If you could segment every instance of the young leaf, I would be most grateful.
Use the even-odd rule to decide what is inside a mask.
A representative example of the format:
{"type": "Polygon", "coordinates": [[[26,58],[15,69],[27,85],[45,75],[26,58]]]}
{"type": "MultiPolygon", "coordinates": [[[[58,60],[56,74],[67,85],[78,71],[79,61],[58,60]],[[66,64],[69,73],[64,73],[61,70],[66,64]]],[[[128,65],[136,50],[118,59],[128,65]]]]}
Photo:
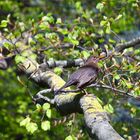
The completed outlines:
{"type": "Polygon", "coordinates": [[[103,11],[102,10],[104,6],[104,4],[102,3],[98,3],[96,6],[96,7],[99,11],[103,11]]]}
{"type": "Polygon", "coordinates": [[[115,20],[119,20],[122,16],[121,14],[119,15],[115,18],[115,20]]]}
{"type": "Polygon", "coordinates": [[[102,20],[100,23],[100,26],[103,26],[108,23],[107,22],[106,20],[102,20]]]}
{"type": "Polygon", "coordinates": [[[25,118],[25,119],[20,122],[20,126],[26,126],[29,122],[30,124],[30,120],[32,120],[28,117],[25,118]]]}
{"type": "Polygon", "coordinates": [[[58,18],[56,22],[56,24],[61,24],[62,22],[61,18],[58,18]]]}
{"type": "Polygon", "coordinates": [[[87,51],[82,51],[82,55],[86,58],[88,58],[90,55],[91,54],[87,51]]]}
{"type": "Polygon", "coordinates": [[[46,116],[49,118],[51,118],[51,113],[52,115],[51,109],[48,109],[46,112],[46,116]]]}
{"type": "Polygon", "coordinates": [[[43,121],[41,124],[41,128],[45,131],[50,130],[50,121],[43,121]]]}
{"type": "Polygon", "coordinates": [[[107,112],[112,113],[114,112],[114,109],[111,104],[108,104],[104,106],[104,108],[107,112]]]}
{"type": "Polygon", "coordinates": [[[70,135],[66,137],[65,140],[76,140],[76,138],[74,136],[70,135]]]}
{"type": "Polygon", "coordinates": [[[63,71],[62,68],[58,67],[56,67],[55,69],[54,67],[54,71],[57,75],[61,75],[63,71]]]}
{"type": "Polygon", "coordinates": [[[0,27],[7,27],[7,25],[8,21],[6,20],[2,20],[1,23],[0,27]]]}
{"type": "Polygon", "coordinates": [[[28,123],[26,126],[27,131],[32,134],[38,129],[38,127],[36,123],[30,122],[32,123],[28,123]]]}
{"type": "Polygon", "coordinates": [[[36,104],[36,107],[38,111],[40,111],[42,107],[41,106],[40,104],[36,104]]]}
{"type": "Polygon", "coordinates": [[[107,34],[110,34],[111,31],[110,26],[107,26],[106,31],[107,34]]]}
{"type": "Polygon", "coordinates": [[[31,45],[35,45],[36,44],[35,40],[32,39],[34,38],[29,37],[28,39],[28,43],[31,45]]]}
{"type": "Polygon", "coordinates": [[[17,64],[20,63],[24,62],[26,59],[24,56],[16,55],[15,60],[15,61],[17,64]]]}
{"type": "Polygon", "coordinates": [[[50,104],[49,103],[45,103],[44,105],[43,103],[43,110],[46,111],[50,108],[50,104]]]}
{"type": "Polygon", "coordinates": [[[117,74],[113,77],[117,80],[121,79],[119,78],[121,77],[117,74]]]}

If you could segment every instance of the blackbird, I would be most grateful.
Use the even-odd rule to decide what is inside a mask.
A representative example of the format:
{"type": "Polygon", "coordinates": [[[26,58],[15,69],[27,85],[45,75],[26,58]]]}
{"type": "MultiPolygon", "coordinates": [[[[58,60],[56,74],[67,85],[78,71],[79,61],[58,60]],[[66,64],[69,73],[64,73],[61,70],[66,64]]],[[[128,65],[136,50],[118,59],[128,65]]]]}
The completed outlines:
{"type": "Polygon", "coordinates": [[[98,62],[100,58],[96,58],[92,56],[90,57],[89,57],[83,66],[78,69],[78,70],[71,74],[67,82],[59,89],[55,92],[55,95],[59,94],[61,91],[63,89],[73,85],[76,85],[76,87],[82,90],[82,89],[91,84],[95,81],[100,70],[97,63],[98,63],[98,62]]]}

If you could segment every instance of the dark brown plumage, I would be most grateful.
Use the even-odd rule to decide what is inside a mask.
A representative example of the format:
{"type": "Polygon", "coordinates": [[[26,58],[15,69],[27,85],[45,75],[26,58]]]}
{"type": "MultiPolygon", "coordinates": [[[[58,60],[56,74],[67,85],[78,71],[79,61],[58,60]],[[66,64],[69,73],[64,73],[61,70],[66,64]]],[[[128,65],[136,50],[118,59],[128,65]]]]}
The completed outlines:
{"type": "Polygon", "coordinates": [[[78,69],[78,70],[71,74],[68,80],[65,84],[65,85],[60,88],[60,89],[55,92],[55,94],[57,94],[61,93],[60,91],[65,88],[73,85],[76,85],[77,88],[82,89],[91,84],[96,80],[99,70],[99,68],[97,64],[99,60],[99,58],[91,57],[89,57],[83,66],[78,69]]]}

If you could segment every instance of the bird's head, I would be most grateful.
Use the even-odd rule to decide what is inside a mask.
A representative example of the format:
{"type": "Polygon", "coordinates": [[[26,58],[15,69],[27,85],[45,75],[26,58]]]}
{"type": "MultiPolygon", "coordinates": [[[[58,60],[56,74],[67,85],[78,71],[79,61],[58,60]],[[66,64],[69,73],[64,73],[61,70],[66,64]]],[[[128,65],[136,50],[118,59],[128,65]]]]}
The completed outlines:
{"type": "Polygon", "coordinates": [[[106,56],[106,53],[102,52],[99,56],[100,57],[91,56],[86,60],[85,65],[85,66],[89,66],[98,67],[98,64],[99,60],[103,60],[106,56]]]}
{"type": "Polygon", "coordinates": [[[98,64],[99,58],[92,56],[90,56],[86,61],[84,65],[85,66],[89,66],[98,67],[97,62],[98,64]]]}
{"type": "Polygon", "coordinates": [[[91,56],[86,60],[86,63],[97,63],[99,60],[97,57],[91,56]]]}

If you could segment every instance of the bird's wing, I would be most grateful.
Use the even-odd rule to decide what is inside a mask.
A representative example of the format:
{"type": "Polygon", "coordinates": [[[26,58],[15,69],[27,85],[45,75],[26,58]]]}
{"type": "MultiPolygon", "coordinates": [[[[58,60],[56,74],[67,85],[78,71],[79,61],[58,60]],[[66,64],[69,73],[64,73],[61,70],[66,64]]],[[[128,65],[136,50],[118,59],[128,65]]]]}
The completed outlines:
{"type": "Polygon", "coordinates": [[[69,87],[69,86],[77,84],[78,80],[77,82],[77,79],[69,79],[65,84],[63,87],[64,88],[69,87]]]}
{"type": "Polygon", "coordinates": [[[97,71],[95,69],[91,68],[87,67],[89,68],[84,68],[84,70],[82,74],[79,79],[79,83],[77,84],[77,88],[83,88],[83,87],[88,85],[95,81],[97,77],[97,71]]]}
{"type": "Polygon", "coordinates": [[[61,88],[56,91],[56,94],[62,90],[63,89],[68,87],[72,85],[74,85],[78,82],[77,81],[73,79],[69,79],[61,88]]]}
{"type": "Polygon", "coordinates": [[[72,85],[77,85],[78,81],[78,80],[80,76],[79,72],[78,71],[80,70],[75,71],[73,74],[71,74],[67,82],[59,89],[55,92],[55,95],[60,93],[61,90],[68,87],[72,85]]]}

